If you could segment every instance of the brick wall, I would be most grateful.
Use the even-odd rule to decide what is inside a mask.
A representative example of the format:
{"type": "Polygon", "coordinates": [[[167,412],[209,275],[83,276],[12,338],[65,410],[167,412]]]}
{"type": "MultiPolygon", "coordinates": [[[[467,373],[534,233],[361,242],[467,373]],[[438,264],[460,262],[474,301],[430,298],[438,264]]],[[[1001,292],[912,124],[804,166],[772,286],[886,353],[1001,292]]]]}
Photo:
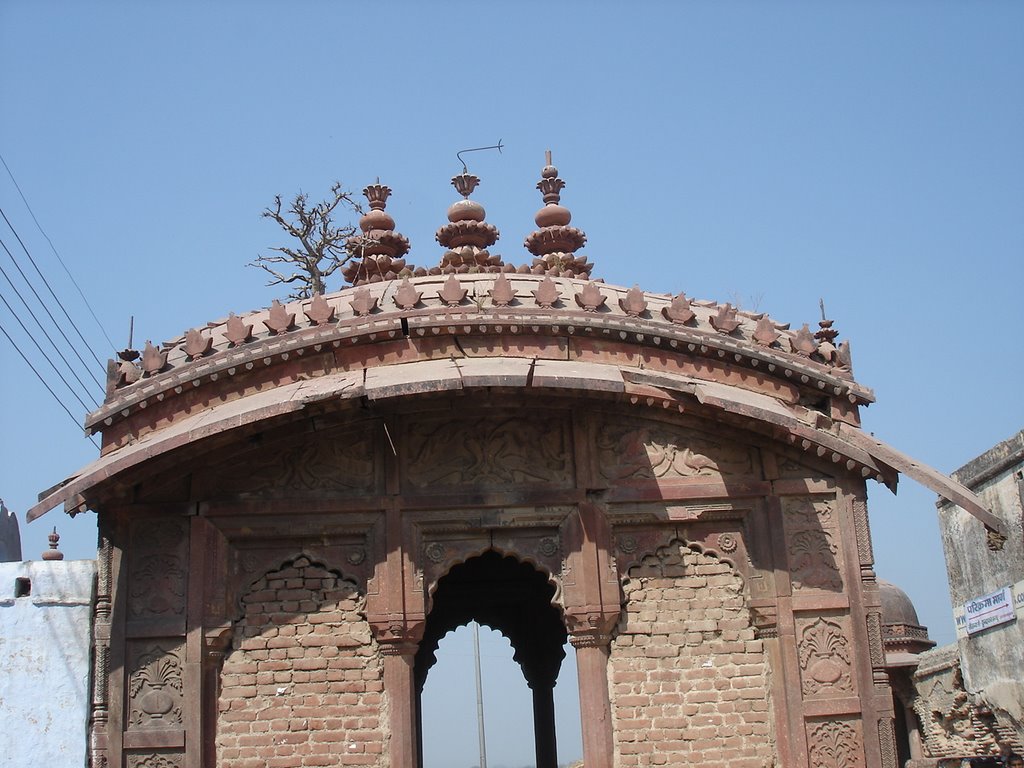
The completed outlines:
{"type": "Polygon", "coordinates": [[[387,764],[382,664],[363,612],[364,601],[355,584],[301,557],[259,580],[243,598],[244,616],[236,625],[232,649],[223,664],[217,734],[217,751],[219,768],[295,768],[307,766],[383,766],[387,764]]]}
{"type": "Polygon", "coordinates": [[[729,766],[733,768],[762,768],[776,764],[770,711],[768,666],[761,640],[756,639],[744,601],[741,580],[726,563],[675,543],[631,568],[624,587],[625,608],[610,649],[609,673],[617,768],[669,765],[729,766]]]}

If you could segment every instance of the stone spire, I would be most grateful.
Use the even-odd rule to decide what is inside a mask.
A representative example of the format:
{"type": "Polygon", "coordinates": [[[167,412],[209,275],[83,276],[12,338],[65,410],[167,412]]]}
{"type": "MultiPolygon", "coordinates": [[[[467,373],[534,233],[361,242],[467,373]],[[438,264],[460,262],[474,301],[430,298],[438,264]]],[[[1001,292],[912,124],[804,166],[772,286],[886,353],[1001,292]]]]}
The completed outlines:
{"type": "Polygon", "coordinates": [[[370,210],[360,218],[359,225],[362,234],[351,236],[345,245],[352,258],[343,268],[343,277],[353,285],[357,285],[412,276],[418,274],[426,274],[425,270],[416,270],[402,258],[409,250],[410,244],[406,237],[394,231],[395,221],[385,210],[386,202],[391,192],[390,188],[378,183],[363,188],[363,194],[369,202],[370,210]]]}
{"type": "Polygon", "coordinates": [[[560,194],[566,183],[558,176],[558,169],[552,165],[550,149],[546,154],[546,164],[541,173],[542,178],[537,185],[543,196],[544,206],[534,217],[538,228],[525,239],[525,247],[536,257],[530,270],[532,274],[588,279],[593,266],[584,255],[575,256],[575,252],[586,243],[586,234],[579,229],[570,226],[571,212],[560,204],[560,194]]]}
{"type": "Polygon", "coordinates": [[[55,526],[52,533],[48,535],[49,549],[45,551],[41,554],[41,558],[46,561],[59,561],[64,559],[64,554],[58,550],[58,545],[60,538],[55,526]]]}
{"type": "Polygon", "coordinates": [[[512,270],[511,266],[505,267],[500,256],[491,254],[487,249],[499,239],[499,233],[496,227],[484,221],[485,213],[484,206],[468,198],[479,183],[479,178],[465,171],[453,178],[451,183],[463,198],[452,204],[447,211],[449,223],[441,227],[436,234],[437,241],[447,250],[442,257],[439,269],[442,274],[465,273],[493,273],[512,270]]]}

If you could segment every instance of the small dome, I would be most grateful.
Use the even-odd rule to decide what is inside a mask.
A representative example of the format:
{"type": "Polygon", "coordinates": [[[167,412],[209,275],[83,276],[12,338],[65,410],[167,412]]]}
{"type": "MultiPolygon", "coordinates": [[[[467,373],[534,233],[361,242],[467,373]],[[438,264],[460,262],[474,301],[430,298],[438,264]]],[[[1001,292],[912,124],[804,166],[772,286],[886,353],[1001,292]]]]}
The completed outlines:
{"type": "Polygon", "coordinates": [[[936,644],[928,637],[927,628],[921,625],[915,608],[909,596],[895,584],[879,579],[878,583],[881,604],[883,631],[883,642],[887,655],[887,665],[901,664],[895,660],[901,656],[920,653],[936,644]]]}
{"type": "Polygon", "coordinates": [[[906,593],[893,583],[879,579],[878,584],[881,601],[883,625],[919,625],[919,619],[912,601],[906,593]]]}

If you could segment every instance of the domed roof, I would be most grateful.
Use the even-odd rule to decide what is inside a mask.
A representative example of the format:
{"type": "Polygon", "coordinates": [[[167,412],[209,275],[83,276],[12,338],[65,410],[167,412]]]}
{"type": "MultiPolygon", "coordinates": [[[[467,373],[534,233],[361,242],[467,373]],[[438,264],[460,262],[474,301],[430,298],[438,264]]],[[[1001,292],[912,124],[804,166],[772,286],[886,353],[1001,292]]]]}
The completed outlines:
{"type": "Polygon", "coordinates": [[[909,662],[912,654],[916,654],[934,646],[935,642],[929,638],[926,627],[920,625],[916,610],[909,596],[895,584],[879,579],[878,584],[881,602],[883,631],[883,641],[887,654],[887,666],[903,666],[909,662]]]}

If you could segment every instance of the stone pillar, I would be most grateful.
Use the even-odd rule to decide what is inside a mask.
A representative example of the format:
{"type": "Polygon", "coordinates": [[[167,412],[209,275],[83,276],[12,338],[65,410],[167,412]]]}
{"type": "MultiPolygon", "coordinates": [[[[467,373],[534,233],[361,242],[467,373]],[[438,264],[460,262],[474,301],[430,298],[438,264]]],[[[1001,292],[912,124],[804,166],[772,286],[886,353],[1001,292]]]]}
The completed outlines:
{"type": "Polygon", "coordinates": [[[572,635],[569,640],[576,652],[578,674],[584,762],[587,768],[612,768],[614,745],[608,684],[609,636],[602,634],[588,634],[572,635]]]}
{"type": "Polygon", "coordinates": [[[553,699],[553,681],[552,684],[536,683],[530,685],[533,699],[533,710],[535,745],[536,768],[557,768],[557,747],[554,704],[553,699]]]}
{"type": "Polygon", "coordinates": [[[398,641],[394,642],[381,642],[380,649],[383,660],[384,686],[388,707],[390,736],[389,745],[390,765],[396,767],[418,768],[419,764],[417,741],[417,696],[414,675],[415,655],[418,648],[418,643],[398,641]]]}

